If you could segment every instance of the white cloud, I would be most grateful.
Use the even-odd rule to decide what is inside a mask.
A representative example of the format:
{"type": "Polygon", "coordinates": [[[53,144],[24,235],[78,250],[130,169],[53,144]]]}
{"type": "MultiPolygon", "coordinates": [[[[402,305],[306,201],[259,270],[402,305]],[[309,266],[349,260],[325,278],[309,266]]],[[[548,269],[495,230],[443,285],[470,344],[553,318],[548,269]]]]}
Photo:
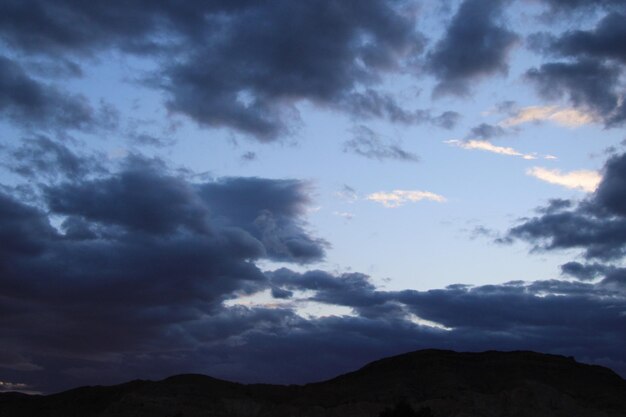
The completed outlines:
{"type": "Polygon", "coordinates": [[[525,123],[536,121],[551,121],[564,126],[574,128],[594,122],[594,118],[592,115],[573,108],[560,108],[556,106],[530,106],[520,110],[513,116],[506,119],[499,123],[502,127],[510,127],[525,123]]]}
{"type": "Polygon", "coordinates": [[[601,176],[597,171],[585,170],[572,171],[564,173],[557,169],[548,169],[540,167],[534,167],[527,170],[527,174],[546,182],[557,185],[563,186],[570,189],[577,189],[588,192],[592,192],[595,191],[601,180],[601,176]]]}
{"type": "Polygon", "coordinates": [[[455,330],[440,323],[424,319],[412,313],[407,315],[407,319],[414,323],[418,325],[423,326],[434,328],[441,330],[450,331],[455,330]]]}
{"type": "Polygon", "coordinates": [[[504,147],[495,145],[488,141],[482,140],[471,140],[467,141],[453,140],[447,140],[449,141],[444,141],[444,143],[467,150],[480,150],[503,155],[520,157],[529,160],[533,160],[538,158],[536,154],[524,154],[510,147],[504,147]]]}
{"type": "Polygon", "coordinates": [[[385,207],[392,208],[398,207],[407,202],[417,202],[422,200],[426,200],[438,202],[444,202],[447,200],[442,196],[428,191],[408,190],[396,190],[389,192],[378,192],[370,194],[365,198],[368,200],[373,201],[384,205],[385,207]]]}

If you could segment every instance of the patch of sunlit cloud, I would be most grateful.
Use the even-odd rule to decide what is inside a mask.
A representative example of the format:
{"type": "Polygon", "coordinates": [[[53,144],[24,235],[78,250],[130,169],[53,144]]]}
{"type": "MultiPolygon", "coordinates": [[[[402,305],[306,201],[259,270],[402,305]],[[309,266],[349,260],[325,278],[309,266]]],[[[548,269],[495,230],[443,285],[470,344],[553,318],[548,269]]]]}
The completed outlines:
{"type": "MultiPolygon", "coordinates": [[[[443,143],[456,147],[468,150],[478,150],[503,155],[508,156],[519,157],[526,160],[534,160],[540,158],[536,153],[529,154],[521,152],[511,147],[498,146],[486,140],[470,140],[466,141],[456,140],[448,140],[443,143]]],[[[549,155],[541,157],[547,159],[556,159],[556,157],[549,155]]]]}
{"type": "Polygon", "coordinates": [[[591,170],[581,170],[566,172],[562,172],[557,169],[548,169],[540,167],[533,167],[527,170],[527,174],[543,181],[553,184],[562,186],[571,189],[576,189],[588,192],[592,192],[596,190],[601,180],[601,176],[599,172],[591,170]]]}
{"type": "Polygon", "coordinates": [[[287,309],[291,310],[296,314],[307,319],[313,319],[334,316],[356,316],[352,308],[346,306],[323,303],[310,299],[315,296],[316,292],[312,290],[294,291],[292,296],[286,299],[279,299],[272,297],[270,289],[250,295],[243,295],[239,297],[227,300],[223,303],[227,307],[240,307],[270,309],[287,309]]]}
{"type": "Polygon", "coordinates": [[[595,118],[590,114],[574,108],[561,108],[557,106],[529,106],[521,109],[514,115],[500,122],[499,125],[503,127],[511,127],[531,122],[550,121],[566,127],[575,128],[595,122],[595,118]]]}
{"type": "Polygon", "coordinates": [[[418,202],[424,200],[442,203],[446,201],[445,197],[428,191],[412,190],[395,190],[388,192],[383,191],[370,194],[365,199],[379,203],[388,208],[395,208],[403,205],[409,202],[418,202]]]}
{"type": "Polygon", "coordinates": [[[449,327],[448,327],[440,323],[424,319],[412,313],[407,315],[407,319],[413,323],[418,325],[432,328],[440,330],[451,331],[454,329],[449,327]]]}

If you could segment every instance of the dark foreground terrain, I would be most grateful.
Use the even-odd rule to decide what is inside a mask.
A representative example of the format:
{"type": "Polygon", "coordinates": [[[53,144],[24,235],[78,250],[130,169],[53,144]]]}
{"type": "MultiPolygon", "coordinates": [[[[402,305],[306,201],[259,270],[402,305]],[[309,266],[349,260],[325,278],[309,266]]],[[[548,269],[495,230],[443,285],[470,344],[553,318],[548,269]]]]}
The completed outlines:
{"type": "Polygon", "coordinates": [[[324,382],[297,386],[266,385],[262,384],[246,385],[228,382],[201,375],[179,375],[160,381],[135,381],[111,387],[85,387],[47,396],[31,396],[13,393],[0,394],[0,417],[34,416],[41,417],[88,417],[92,416],[177,417],[209,416],[214,417],[280,417],[284,416],[375,417],[433,416],[438,417],[538,417],[549,416],[577,417],[626,416],[626,381],[610,370],[602,367],[581,364],[565,357],[527,352],[510,352],[458,353],[449,351],[425,350],[388,358],[374,362],[357,371],[324,382]]]}

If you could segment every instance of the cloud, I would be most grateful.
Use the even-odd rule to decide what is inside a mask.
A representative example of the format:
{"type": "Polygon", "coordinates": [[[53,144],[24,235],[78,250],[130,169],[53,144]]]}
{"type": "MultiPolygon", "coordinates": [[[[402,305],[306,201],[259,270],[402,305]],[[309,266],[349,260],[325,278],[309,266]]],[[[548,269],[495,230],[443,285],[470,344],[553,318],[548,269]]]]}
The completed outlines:
{"type": "Polygon", "coordinates": [[[173,145],[175,142],[174,140],[161,137],[147,133],[129,132],[128,137],[132,143],[139,145],[146,146],[150,146],[159,148],[173,145]]]}
{"type": "Polygon", "coordinates": [[[471,129],[468,139],[475,138],[479,138],[483,140],[488,140],[494,138],[503,136],[506,134],[506,130],[501,127],[502,126],[488,124],[486,123],[482,123],[476,126],[471,129]]]}
{"type": "Polygon", "coordinates": [[[562,274],[571,276],[582,281],[591,281],[602,275],[606,275],[616,269],[611,267],[597,263],[587,264],[580,264],[582,263],[572,261],[561,265],[561,270],[562,274]]]}
{"type": "Polygon", "coordinates": [[[553,184],[562,186],[571,189],[578,189],[587,192],[592,192],[596,190],[602,178],[600,174],[596,171],[586,170],[572,171],[564,173],[557,169],[548,169],[540,167],[532,167],[526,171],[527,174],[543,181],[553,184]]]}
{"type": "Polygon", "coordinates": [[[593,2],[589,2],[584,0],[543,0],[543,2],[550,6],[552,13],[580,11],[588,11],[600,8],[601,9],[624,8],[624,3],[620,0],[598,0],[593,2]]]}
{"type": "Polygon", "coordinates": [[[465,0],[461,5],[449,26],[445,35],[428,54],[428,68],[439,81],[434,94],[450,93],[460,95],[468,94],[470,82],[485,76],[501,73],[506,73],[508,68],[508,53],[517,40],[517,35],[496,23],[501,16],[502,8],[506,1],[494,0],[465,0]]]}
{"type": "Polygon", "coordinates": [[[100,127],[105,127],[117,124],[116,115],[111,107],[104,105],[98,110],[94,109],[84,96],[63,92],[51,85],[46,84],[30,77],[18,63],[4,56],[0,56],[0,116],[23,128],[46,128],[56,130],[66,130],[70,129],[90,131],[100,127]]]}
{"type": "Polygon", "coordinates": [[[241,155],[241,159],[244,161],[253,161],[257,159],[257,155],[255,152],[247,151],[241,155]]]}
{"type": "MultiPolygon", "coordinates": [[[[424,38],[416,29],[416,15],[402,3],[379,0],[351,1],[338,4],[332,1],[296,2],[285,0],[266,2],[189,1],[180,7],[160,2],[133,1],[122,4],[81,4],[68,0],[62,0],[52,5],[42,0],[28,5],[12,3],[1,6],[0,37],[5,45],[18,54],[64,63],[93,58],[109,51],[150,59],[158,65],[144,83],[165,92],[167,110],[188,116],[200,125],[233,129],[261,141],[272,141],[297,129],[299,122],[296,102],[305,101],[363,117],[381,117],[404,124],[431,119],[422,112],[414,113],[401,108],[389,95],[377,93],[370,88],[380,83],[382,75],[401,71],[413,62],[423,49],[424,38]]],[[[72,73],[80,74],[82,69],[76,68],[72,73]]]]}
{"type": "MultiPolygon", "coordinates": [[[[626,306],[622,271],[611,270],[597,283],[554,281],[519,282],[475,287],[460,285],[426,291],[383,291],[367,275],[355,272],[339,274],[314,269],[297,272],[284,268],[262,272],[256,263],[268,260],[300,264],[323,259],[325,243],[307,231],[304,216],[311,203],[309,185],[300,181],[233,177],[192,182],[160,162],[131,155],[116,169],[88,178],[78,177],[42,185],[41,199],[25,203],[7,186],[0,195],[0,245],[2,332],[0,363],[5,381],[19,381],[34,389],[48,392],[79,385],[113,383],[136,378],[158,378],[181,372],[201,372],[218,377],[247,382],[299,383],[331,377],[380,357],[413,349],[438,347],[463,350],[524,349],[575,355],[597,363],[608,357],[616,368],[625,372],[623,330],[626,318],[619,314],[626,306]],[[300,315],[298,306],[308,304],[326,306],[335,313],[321,317],[300,315]],[[240,305],[236,302],[259,294],[275,297],[276,303],[240,305]]],[[[392,206],[421,199],[445,201],[440,195],[418,191],[392,191],[371,199],[392,206]]],[[[551,214],[558,214],[574,206],[554,202],[551,214]]],[[[622,195],[605,175],[604,186],[622,195]]],[[[614,207],[610,195],[603,193],[608,207],[614,207]]],[[[617,167],[609,164],[609,177],[617,167]]]]}
{"type": "Polygon", "coordinates": [[[573,108],[560,108],[556,106],[532,106],[521,109],[514,115],[500,122],[499,125],[505,127],[510,127],[529,122],[544,121],[544,120],[551,121],[564,126],[573,128],[582,126],[588,124],[593,123],[594,119],[593,115],[584,112],[573,108]]]}
{"type": "Polygon", "coordinates": [[[341,189],[341,190],[336,192],[335,195],[339,197],[341,199],[347,202],[352,203],[358,200],[358,194],[354,188],[346,184],[344,184],[341,189]]]}
{"type": "MultiPolygon", "coordinates": [[[[303,218],[309,205],[309,185],[301,181],[252,178],[225,178],[195,183],[170,172],[162,162],[130,156],[124,162],[120,170],[90,178],[77,177],[41,186],[41,198],[30,203],[24,202],[6,186],[0,194],[0,259],[3,320],[0,324],[3,334],[12,336],[0,341],[0,351],[20,353],[22,366],[11,365],[12,372],[46,373],[54,357],[74,358],[77,367],[84,357],[109,357],[148,351],[154,353],[188,348],[199,343],[193,329],[197,322],[220,313],[222,301],[237,295],[256,292],[267,287],[267,279],[254,263],[262,259],[300,264],[322,260],[327,244],[309,233],[303,218]]],[[[0,356],[0,367],[6,367],[0,356]]]]}
{"type": "MultiPolygon", "coordinates": [[[[555,281],[522,282],[475,287],[459,285],[431,291],[380,291],[362,282],[369,277],[360,278],[316,272],[315,276],[286,271],[282,273],[285,286],[302,287],[299,283],[318,288],[314,297],[353,306],[360,314],[352,316],[331,316],[307,319],[286,308],[229,308],[197,325],[194,334],[204,336],[208,343],[194,350],[169,356],[146,354],[131,367],[113,366],[117,378],[140,370],[156,377],[173,373],[171,369],[188,369],[246,382],[270,380],[275,383],[291,383],[325,379],[340,373],[355,369],[374,359],[415,349],[435,347],[462,350],[483,350],[487,349],[512,350],[520,349],[572,355],[596,363],[602,363],[602,358],[611,358],[613,366],[622,371],[624,342],[619,328],[625,324],[619,313],[625,301],[617,292],[592,284],[555,281]],[[608,343],[594,343],[600,337],[608,343]]],[[[100,363],[88,362],[84,364],[95,372],[112,367],[110,362],[100,363]]],[[[125,358],[124,365],[132,359],[130,355],[125,358]]],[[[100,372],[99,380],[106,380],[100,372]]]]}
{"type": "Polygon", "coordinates": [[[524,154],[510,147],[505,147],[494,145],[490,142],[485,140],[470,140],[466,141],[454,140],[446,140],[444,143],[467,150],[479,150],[503,155],[510,156],[520,157],[527,160],[533,160],[539,157],[535,154],[524,154]]]}
{"type": "Polygon", "coordinates": [[[563,56],[596,58],[601,59],[611,59],[626,63],[626,46],[624,46],[623,40],[626,35],[626,15],[616,12],[611,12],[603,17],[598,23],[595,29],[587,31],[583,30],[571,30],[566,32],[557,38],[552,38],[548,47],[552,52],[563,56]]]}
{"type": "Polygon", "coordinates": [[[186,114],[204,126],[229,127],[251,135],[261,141],[271,141],[294,130],[292,121],[298,118],[296,102],[305,100],[317,105],[338,108],[360,117],[381,117],[401,123],[412,123],[423,118],[419,112],[415,115],[403,109],[389,96],[370,89],[382,74],[395,71],[403,65],[403,60],[416,54],[422,49],[422,37],[415,30],[414,18],[391,3],[379,0],[368,0],[364,2],[335,3],[326,1],[311,3],[281,1],[227,8],[219,11],[229,19],[216,19],[206,30],[203,41],[187,44],[188,55],[164,70],[162,85],[169,94],[168,105],[169,110],[186,114]],[[365,92],[359,92],[356,87],[365,87],[365,92]]]}
{"type": "Polygon", "coordinates": [[[531,36],[531,43],[545,55],[566,58],[565,62],[552,62],[544,64],[539,68],[530,69],[527,73],[527,78],[536,84],[540,94],[549,99],[556,99],[566,96],[574,106],[587,113],[592,112],[595,118],[602,120],[607,127],[617,127],[622,125],[626,119],[626,109],[623,103],[623,88],[621,80],[626,59],[626,49],[623,42],[626,19],[626,8],[621,11],[613,11],[605,14],[593,30],[569,30],[558,36],[542,33],[531,36]]]}
{"type": "Polygon", "coordinates": [[[379,203],[389,208],[396,208],[408,202],[418,202],[424,200],[432,201],[441,203],[447,200],[442,196],[428,191],[406,190],[396,190],[389,192],[378,192],[367,195],[365,199],[379,203]]]}
{"type": "Polygon", "coordinates": [[[446,129],[451,129],[455,127],[461,117],[459,113],[452,111],[446,111],[434,117],[430,110],[419,109],[411,111],[402,108],[393,97],[388,94],[383,94],[369,88],[365,92],[358,92],[352,93],[345,97],[339,105],[344,110],[348,110],[354,117],[363,119],[380,118],[386,119],[393,123],[400,123],[410,125],[428,123],[435,126],[446,129]]]}
{"type": "Polygon", "coordinates": [[[579,60],[579,61],[563,63],[559,62],[543,64],[539,69],[531,69],[526,74],[527,78],[536,85],[541,95],[547,99],[559,99],[566,96],[575,107],[582,108],[584,112],[591,112],[606,123],[608,127],[620,125],[624,118],[624,110],[618,89],[620,73],[620,69],[615,65],[589,60],[579,60]]]}
{"type": "Polygon", "coordinates": [[[387,160],[395,160],[407,162],[419,162],[419,157],[415,154],[407,151],[402,148],[400,144],[396,143],[388,143],[377,133],[365,126],[358,126],[353,129],[353,138],[344,143],[344,152],[348,152],[365,157],[369,159],[375,159],[380,161],[387,160]]]}
{"type": "Polygon", "coordinates": [[[568,200],[561,201],[556,205],[552,204],[548,207],[540,210],[541,215],[525,220],[508,231],[509,239],[519,239],[531,243],[536,250],[581,249],[586,259],[615,260],[621,258],[626,252],[626,203],[624,198],[626,179],[626,154],[612,156],[606,163],[601,180],[593,194],[577,204],[568,200]]]}
{"type": "Polygon", "coordinates": [[[23,139],[19,147],[8,151],[6,160],[3,164],[11,171],[29,179],[46,178],[51,180],[58,179],[69,179],[73,180],[83,178],[95,174],[101,174],[106,171],[100,155],[86,156],[78,154],[62,143],[43,135],[35,135],[34,137],[23,139]]]}
{"type": "MultiPolygon", "coordinates": [[[[4,166],[23,177],[24,183],[0,186],[0,363],[4,384],[49,392],[76,386],[160,377],[183,372],[198,372],[246,382],[299,383],[328,378],[389,354],[429,347],[465,350],[528,349],[571,355],[597,363],[608,361],[625,376],[625,269],[600,264],[598,260],[619,260],[626,251],[623,157],[609,160],[597,191],[581,202],[553,201],[507,236],[526,240],[542,250],[580,248],[593,263],[563,266],[563,271],[579,280],[520,282],[480,286],[459,284],[429,291],[383,291],[365,273],[338,273],[306,268],[324,259],[329,244],[312,232],[305,216],[312,205],[310,184],[300,180],[232,177],[207,179],[171,169],[161,161],[131,154],[116,165],[97,155],[86,155],[76,143],[29,132],[18,146],[5,146],[4,166]],[[297,306],[308,301],[342,313],[306,318],[297,306]],[[264,307],[237,305],[236,300],[263,294],[281,301],[264,307]],[[284,262],[301,271],[260,269],[271,262],[284,262]]],[[[5,119],[27,130],[90,131],[115,124],[115,111],[62,89],[63,78],[80,76],[93,63],[110,54],[151,61],[155,68],[142,83],[163,93],[167,108],[205,126],[233,129],[265,142],[275,140],[297,129],[301,103],[337,110],[356,119],[380,119],[403,125],[423,123],[450,129],[459,120],[459,113],[408,108],[381,87],[386,75],[412,72],[426,41],[416,30],[416,16],[405,3],[379,0],[302,2],[192,1],[177,3],[135,0],[119,3],[34,0],[0,4],[0,37],[9,54],[0,60],[0,109],[5,119]]],[[[506,72],[508,52],[517,38],[500,21],[503,2],[470,0],[463,2],[442,39],[425,59],[438,82],[438,92],[464,94],[481,77],[506,72]]],[[[618,52],[600,47],[564,57],[566,67],[538,67],[534,83],[546,82],[550,97],[570,97],[574,109],[615,120],[620,104],[618,52]],[[575,65],[601,59],[586,69],[575,65]]],[[[391,207],[422,200],[445,202],[444,197],[427,191],[397,190],[370,194],[366,199],[391,207]]],[[[378,138],[357,144],[373,157],[410,158],[415,156],[378,138]]],[[[130,139],[142,144],[162,145],[160,138],[132,130],[130,139]]],[[[472,133],[483,140],[500,135],[501,130],[481,124],[472,133]]],[[[343,193],[350,201],[358,198],[354,189],[344,187],[343,193]]],[[[597,28],[593,39],[605,39],[597,28]]]]}

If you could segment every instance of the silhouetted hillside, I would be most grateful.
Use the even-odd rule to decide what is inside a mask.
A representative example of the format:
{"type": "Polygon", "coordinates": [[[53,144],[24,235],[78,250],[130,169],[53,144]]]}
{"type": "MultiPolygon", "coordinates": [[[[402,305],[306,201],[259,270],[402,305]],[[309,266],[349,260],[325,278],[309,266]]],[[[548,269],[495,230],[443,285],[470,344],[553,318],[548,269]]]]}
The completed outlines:
{"type": "Polygon", "coordinates": [[[0,395],[0,416],[92,417],[128,416],[139,417],[189,417],[200,416],[223,417],[314,417],[423,416],[446,417],[544,417],[626,417],[626,382],[612,371],[603,367],[580,364],[566,357],[528,352],[506,352],[463,353],[435,350],[424,350],[384,359],[371,363],[359,370],[328,381],[300,386],[287,386],[256,384],[246,385],[228,382],[200,375],[179,375],[160,381],[135,381],[111,387],[85,387],[47,396],[34,396],[7,394],[0,395]]]}

